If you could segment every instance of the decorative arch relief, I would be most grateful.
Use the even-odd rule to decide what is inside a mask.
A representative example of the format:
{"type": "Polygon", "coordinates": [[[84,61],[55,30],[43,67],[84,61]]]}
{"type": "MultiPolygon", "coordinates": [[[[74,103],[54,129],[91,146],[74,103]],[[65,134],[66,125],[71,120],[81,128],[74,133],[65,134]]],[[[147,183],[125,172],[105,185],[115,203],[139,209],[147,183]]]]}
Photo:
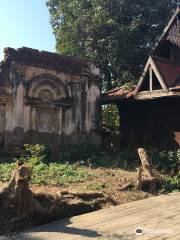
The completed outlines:
{"type": "MultiPolygon", "coordinates": [[[[57,77],[49,75],[42,75],[38,76],[34,77],[36,78],[31,79],[29,83],[27,95],[30,97],[34,98],[38,98],[40,93],[44,92],[44,95],[50,95],[54,96],[49,99],[58,100],[59,100],[66,97],[65,87],[64,84],[61,79],[58,79],[57,77]]],[[[47,98],[48,100],[48,97],[47,98]]]]}
{"type": "Polygon", "coordinates": [[[66,102],[67,93],[66,95],[64,83],[59,79],[56,77],[48,75],[40,75],[32,79],[29,83],[27,95],[31,99],[30,104],[32,113],[31,116],[31,123],[32,129],[36,130],[39,132],[49,133],[58,132],[61,130],[62,126],[62,120],[59,116],[59,114],[64,106],[63,103],[64,99],[66,102]],[[62,106],[61,104],[57,106],[57,103],[62,103],[62,106]]]}
{"type": "Polygon", "coordinates": [[[53,92],[52,92],[48,89],[43,89],[40,91],[39,92],[38,96],[42,102],[52,102],[54,100],[54,96],[53,92]]]}
{"type": "Polygon", "coordinates": [[[57,93],[56,89],[55,89],[50,86],[46,85],[41,85],[43,86],[40,86],[34,91],[32,96],[35,98],[39,98],[42,102],[51,102],[60,98],[61,98],[62,95],[61,92],[58,94],[57,93]]]}

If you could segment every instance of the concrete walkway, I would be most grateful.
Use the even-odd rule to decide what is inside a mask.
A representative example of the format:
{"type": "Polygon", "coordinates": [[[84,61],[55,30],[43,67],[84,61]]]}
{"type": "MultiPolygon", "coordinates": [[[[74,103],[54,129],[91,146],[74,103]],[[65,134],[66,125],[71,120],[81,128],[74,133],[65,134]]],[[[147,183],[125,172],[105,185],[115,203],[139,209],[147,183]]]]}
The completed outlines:
{"type": "MultiPolygon", "coordinates": [[[[174,194],[165,195],[129,203],[115,207],[113,207],[82,215],[62,220],[35,228],[26,233],[22,233],[8,239],[19,240],[83,240],[88,239],[111,240],[131,240],[135,239],[142,240],[150,240],[148,239],[163,240],[167,239],[176,240],[180,240],[180,193],[172,193],[174,194]],[[135,228],[141,228],[138,230],[144,232],[140,237],[135,234],[135,228]]],[[[7,239],[0,236],[0,240],[7,239]]]]}

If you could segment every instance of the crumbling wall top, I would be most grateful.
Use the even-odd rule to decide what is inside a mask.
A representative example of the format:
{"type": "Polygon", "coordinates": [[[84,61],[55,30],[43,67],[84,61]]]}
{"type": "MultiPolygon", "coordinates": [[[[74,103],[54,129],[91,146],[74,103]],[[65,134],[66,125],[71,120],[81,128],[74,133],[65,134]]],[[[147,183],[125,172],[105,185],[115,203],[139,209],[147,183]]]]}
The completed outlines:
{"type": "Polygon", "coordinates": [[[33,66],[48,69],[54,70],[58,72],[63,72],[68,74],[77,75],[81,75],[85,73],[93,75],[99,75],[99,73],[98,68],[97,68],[91,63],[83,59],[77,57],[60,55],[61,54],[44,51],[38,51],[40,50],[24,47],[16,49],[7,47],[9,48],[4,48],[4,59],[1,64],[2,65],[8,65],[12,62],[15,62],[19,64],[33,66]]]}

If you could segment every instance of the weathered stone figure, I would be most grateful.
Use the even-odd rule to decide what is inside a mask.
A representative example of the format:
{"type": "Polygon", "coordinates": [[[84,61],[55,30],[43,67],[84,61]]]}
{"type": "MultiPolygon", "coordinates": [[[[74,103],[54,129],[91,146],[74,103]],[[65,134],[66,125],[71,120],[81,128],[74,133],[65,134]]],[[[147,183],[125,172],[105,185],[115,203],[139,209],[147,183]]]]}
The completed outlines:
{"type": "Polygon", "coordinates": [[[161,188],[162,184],[160,179],[153,173],[151,161],[146,150],[143,148],[138,148],[138,151],[139,157],[141,161],[142,167],[138,168],[137,171],[137,183],[136,185],[137,189],[152,192],[150,193],[155,193],[161,188]]]}
{"type": "Polygon", "coordinates": [[[151,161],[146,150],[143,148],[138,148],[138,152],[141,162],[142,166],[143,174],[147,176],[147,178],[151,178],[154,177],[153,171],[152,170],[151,161]]]}
{"type": "Polygon", "coordinates": [[[137,175],[136,188],[140,190],[142,189],[142,171],[143,171],[141,167],[139,168],[137,168],[137,175]]]}
{"type": "Polygon", "coordinates": [[[53,207],[49,209],[44,208],[35,198],[32,192],[29,188],[29,182],[31,175],[31,170],[28,166],[17,161],[16,164],[16,168],[11,178],[7,187],[2,191],[1,196],[1,206],[6,207],[4,208],[14,207],[16,210],[16,217],[11,221],[16,221],[24,218],[33,213],[38,213],[44,215],[51,215],[55,207],[53,207]]]}

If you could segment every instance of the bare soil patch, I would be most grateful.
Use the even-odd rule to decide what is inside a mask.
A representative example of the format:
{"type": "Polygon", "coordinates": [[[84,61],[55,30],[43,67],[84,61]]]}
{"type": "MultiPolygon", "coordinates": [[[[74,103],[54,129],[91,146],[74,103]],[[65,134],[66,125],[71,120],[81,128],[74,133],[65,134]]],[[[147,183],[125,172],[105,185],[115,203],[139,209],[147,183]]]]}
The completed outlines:
{"type": "MultiPolygon", "coordinates": [[[[53,221],[59,219],[73,216],[85,213],[114,205],[123,204],[129,202],[146,198],[152,196],[151,194],[136,190],[132,188],[125,191],[120,190],[123,185],[127,182],[134,181],[136,180],[136,172],[131,170],[131,172],[124,170],[120,169],[104,168],[94,168],[84,167],[86,171],[91,174],[91,178],[85,180],[80,182],[68,183],[66,187],[59,186],[43,185],[31,185],[30,187],[34,194],[36,199],[47,209],[53,206],[56,206],[56,211],[50,216],[45,217],[40,214],[35,214],[31,215],[26,218],[14,221],[17,217],[16,209],[12,206],[11,208],[6,208],[1,205],[0,212],[0,235],[12,233],[22,231],[34,226],[42,224],[53,221]]],[[[0,182],[0,191],[5,187],[6,183],[0,182]]]]}

